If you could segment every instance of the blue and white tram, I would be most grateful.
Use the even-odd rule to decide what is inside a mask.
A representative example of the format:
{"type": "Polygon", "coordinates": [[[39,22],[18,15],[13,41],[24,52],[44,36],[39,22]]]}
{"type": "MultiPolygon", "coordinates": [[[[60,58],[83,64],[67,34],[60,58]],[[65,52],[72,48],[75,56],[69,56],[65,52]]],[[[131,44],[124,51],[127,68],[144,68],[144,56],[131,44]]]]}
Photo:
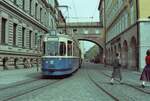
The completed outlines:
{"type": "Polygon", "coordinates": [[[60,76],[70,74],[77,70],[80,67],[81,63],[81,54],[78,43],[72,39],[72,38],[67,35],[64,35],[60,34],[56,36],[49,36],[45,37],[43,45],[44,45],[44,56],[42,56],[42,71],[43,75],[48,76],[60,76]]]}

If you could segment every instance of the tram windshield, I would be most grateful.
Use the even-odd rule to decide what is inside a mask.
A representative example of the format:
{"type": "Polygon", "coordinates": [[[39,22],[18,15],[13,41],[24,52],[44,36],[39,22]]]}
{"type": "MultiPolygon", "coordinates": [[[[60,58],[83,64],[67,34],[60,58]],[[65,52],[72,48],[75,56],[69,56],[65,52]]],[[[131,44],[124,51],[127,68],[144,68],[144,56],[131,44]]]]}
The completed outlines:
{"type": "Polygon", "coordinates": [[[58,41],[47,41],[45,47],[46,45],[45,55],[56,56],[58,55],[58,48],[59,44],[58,41]]]}

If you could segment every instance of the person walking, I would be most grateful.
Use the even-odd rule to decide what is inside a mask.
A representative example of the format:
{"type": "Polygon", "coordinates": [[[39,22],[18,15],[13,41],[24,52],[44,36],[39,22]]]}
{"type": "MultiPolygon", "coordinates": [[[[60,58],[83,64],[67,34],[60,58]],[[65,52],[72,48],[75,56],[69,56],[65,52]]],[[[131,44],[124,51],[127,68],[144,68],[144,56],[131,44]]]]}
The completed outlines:
{"type": "Polygon", "coordinates": [[[113,68],[112,77],[110,82],[113,86],[114,80],[114,78],[119,77],[120,81],[120,84],[122,79],[121,70],[121,63],[119,53],[117,53],[116,52],[115,57],[113,64],[113,68]]]}
{"type": "Polygon", "coordinates": [[[145,62],[146,64],[141,75],[140,80],[142,81],[142,85],[141,85],[144,89],[145,87],[145,82],[150,82],[150,49],[148,49],[146,53],[145,62]]]}

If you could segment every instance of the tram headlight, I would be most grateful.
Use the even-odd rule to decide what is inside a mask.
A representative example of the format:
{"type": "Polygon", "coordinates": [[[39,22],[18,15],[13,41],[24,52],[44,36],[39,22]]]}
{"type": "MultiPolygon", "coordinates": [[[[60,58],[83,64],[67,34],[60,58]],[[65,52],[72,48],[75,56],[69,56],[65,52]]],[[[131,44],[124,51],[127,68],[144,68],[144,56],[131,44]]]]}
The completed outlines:
{"type": "Polygon", "coordinates": [[[48,61],[44,62],[47,64],[48,64],[48,61]]]}

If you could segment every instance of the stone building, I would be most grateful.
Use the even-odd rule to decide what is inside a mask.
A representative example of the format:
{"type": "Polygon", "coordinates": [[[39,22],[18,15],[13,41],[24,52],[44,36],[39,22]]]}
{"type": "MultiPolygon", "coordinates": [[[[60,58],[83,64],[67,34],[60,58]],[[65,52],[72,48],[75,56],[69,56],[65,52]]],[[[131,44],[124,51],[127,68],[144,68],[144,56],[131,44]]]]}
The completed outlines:
{"type": "MultiPolygon", "coordinates": [[[[146,50],[150,48],[150,44],[149,40],[150,36],[150,14],[149,16],[150,6],[149,8],[150,1],[148,0],[100,0],[100,6],[101,6],[102,3],[104,7],[103,11],[104,13],[103,22],[104,20],[104,26],[106,38],[106,60],[107,64],[111,65],[113,62],[114,53],[119,52],[121,57],[122,62],[122,66],[125,68],[137,70],[141,70],[143,69],[145,64],[145,60],[146,50]]],[[[102,8],[103,7],[99,7],[100,9],[98,10],[102,10],[102,8]]]]}
{"type": "Polygon", "coordinates": [[[44,34],[45,34],[50,30],[56,29],[56,25],[55,23],[56,17],[57,17],[55,13],[57,12],[55,8],[55,3],[58,1],[54,0],[5,0],[0,0],[0,70],[7,69],[17,68],[21,68],[30,67],[25,65],[28,64],[34,66],[39,60],[39,58],[42,54],[41,42],[44,34]]]}

